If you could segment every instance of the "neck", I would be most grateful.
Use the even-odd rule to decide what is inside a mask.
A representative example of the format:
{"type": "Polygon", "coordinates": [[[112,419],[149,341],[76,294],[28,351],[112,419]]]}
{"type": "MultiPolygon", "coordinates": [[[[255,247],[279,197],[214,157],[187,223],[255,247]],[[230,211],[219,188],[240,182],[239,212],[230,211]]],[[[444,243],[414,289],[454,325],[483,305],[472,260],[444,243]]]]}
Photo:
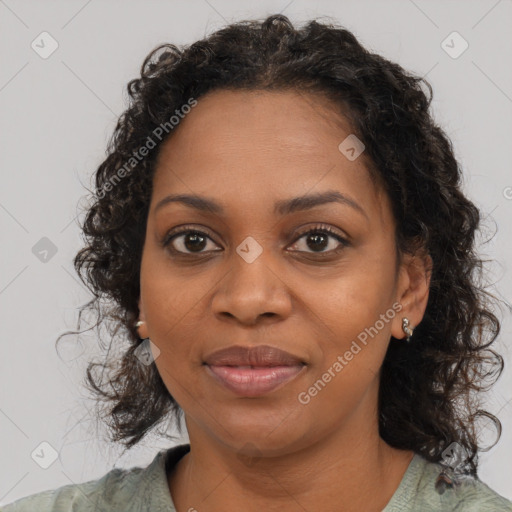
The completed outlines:
{"type": "Polygon", "coordinates": [[[412,458],[415,453],[392,448],[378,436],[378,425],[370,425],[362,429],[343,428],[331,435],[300,449],[290,451],[283,455],[267,457],[263,456],[253,459],[242,458],[235,449],[206,436],[190,419],[186,425],[189,431],[191,450],[179,462],[176,468],[169,476],[169,488],[177,510],[197,510],[203,512],[218,512],[228,510],[247,510],[249,502],[252,510],[303,510],[381,511],[389,501],[396,490],[412,458]]]}

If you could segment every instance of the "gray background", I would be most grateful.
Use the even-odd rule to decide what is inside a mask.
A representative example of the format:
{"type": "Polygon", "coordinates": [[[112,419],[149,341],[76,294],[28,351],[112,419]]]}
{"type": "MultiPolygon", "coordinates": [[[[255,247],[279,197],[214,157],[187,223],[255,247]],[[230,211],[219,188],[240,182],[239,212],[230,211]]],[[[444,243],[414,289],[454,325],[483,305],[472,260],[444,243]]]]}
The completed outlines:
{"type": "MultiPolygon", "coordinates": [[[[81,337],[78,346],[75,337],[64,338],[58,356],[54,342],[60,333],[76,327],[77,307],[91,297],[73,271],[72,260],[81,244],[77,220],[92,173],[104,157],[106,141],[126,103],[125,83],[137,76],[144,56],[162,41],[185,45],[233,21],[281,12],[299,24],[311,18],[329,16],[355,33],[364,45],[420,75],[426,75],[434,90],[433,112],[437,121],[448,131],[465,172],[465,191],[483,211],[487,228],[482,239],[488,240],[497,225],[497,235],[480,249],[490,261],[489,272],[493,292],[510,304],[512,279],[508,266],[511,254],[512,177],[511,173],[512,69],[510,65],[512,4],[511,0],[469,1],[317,1],[294,0],[247,2],[221,0],[153,1],[28,1],[0,0],[0,40],[3,61],[0,67],[1,157],[0,221],[2,238],[0,288],[2,339],[0,346],[0,505],[32,493],[101,477],[113,467],[145,466],[169,443],[153,436],[121,457],[121,447],[109,446],[91,418],[92,403],[82,385],[86,361],[99,351],[94,333],[81,337]],[[448,55],[440,44],[455,30],[469,43],[469,48],[456,59],[448,55]],[[58,49],[45,60],[31,48],[32,40],[49,49],[49,40],[41,44],[41,32],[46,31],[58,42],[58,49]],[[59,457],[46,470],[39,466],[51,462],[52,449],[40,443],[49,443],[59,457]],[[58,252],[37,253],[53,244],[58,252]],[[31,457],[35,449],[40,455],[40,464],[31,457]]],[[[500,444],[481,457],[480,477],[500,494],[512,499],[510,461],[512,449],[511,320],[504,307],[499,348],[509,365],[485,405],[502,419],[504,431],[500,444]]]]}

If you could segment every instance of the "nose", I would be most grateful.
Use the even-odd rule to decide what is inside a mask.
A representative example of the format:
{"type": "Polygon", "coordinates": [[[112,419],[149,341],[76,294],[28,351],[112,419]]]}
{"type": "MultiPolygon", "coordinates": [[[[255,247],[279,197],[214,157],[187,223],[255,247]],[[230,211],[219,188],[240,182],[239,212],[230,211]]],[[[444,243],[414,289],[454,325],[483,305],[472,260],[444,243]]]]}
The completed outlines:
{"type": "Polygon", "coordinates": [[[213,314],[223,321],[236,319],[240,323],[246,325],[253,325],[265,319],[271,318],[275,321],[284,318],[290,314],[292,307],[289,287],[279,274],[279,270],[272,264],[272,260],[264,251],[251,263],[243,259],[238,253],[234,252],[230,262],[228,271],[220,282],[212,300],[213,314]]]}

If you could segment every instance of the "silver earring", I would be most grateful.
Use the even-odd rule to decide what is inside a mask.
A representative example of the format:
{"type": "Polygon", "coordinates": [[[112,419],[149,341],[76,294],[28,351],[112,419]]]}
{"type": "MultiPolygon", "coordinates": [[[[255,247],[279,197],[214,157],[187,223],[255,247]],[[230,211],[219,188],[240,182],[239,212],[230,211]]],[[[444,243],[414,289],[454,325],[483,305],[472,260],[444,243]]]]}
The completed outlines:
{"type": "Polygon", "coordinates": [[[409,342],[413,334],[413,330],[412,326],[409,325],[409,319],[405,317],[402,320],[402,328],[404,332],[405,332],[407,336],[406,340],[409,342]]]}
{"type": "Polygon", "coordinates": [[[146,322],[143,321],[137,321],[135,325],[136,329],[137,328],[141,326],[146,322]]]}

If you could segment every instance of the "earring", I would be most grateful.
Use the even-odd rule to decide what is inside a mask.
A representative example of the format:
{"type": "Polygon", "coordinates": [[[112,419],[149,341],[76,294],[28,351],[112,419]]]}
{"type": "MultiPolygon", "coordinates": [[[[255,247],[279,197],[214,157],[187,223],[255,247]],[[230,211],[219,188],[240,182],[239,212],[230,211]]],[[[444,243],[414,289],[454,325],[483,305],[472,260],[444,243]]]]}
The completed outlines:
{"type": "Polygon", "coordinates": [[[406,340],[407,340],[408,343],[413,334],[413,328],[409,326],[409,319],[405,317],[402,320],[402,328],[404,332],[405,332],[407,336],[406,340]]]}
{"type": "MultiPolygon", "coordinates": [[[[134,324],[136,329],[137,329],[142,326],[142,325],[146,323],[143,321],[138,321],[134,324]]],[[[149,338],[144,338],[146,339],[140,338],[140,335],[138,334],[139,339],[142,340],[149,340],[149,338]]]]}

